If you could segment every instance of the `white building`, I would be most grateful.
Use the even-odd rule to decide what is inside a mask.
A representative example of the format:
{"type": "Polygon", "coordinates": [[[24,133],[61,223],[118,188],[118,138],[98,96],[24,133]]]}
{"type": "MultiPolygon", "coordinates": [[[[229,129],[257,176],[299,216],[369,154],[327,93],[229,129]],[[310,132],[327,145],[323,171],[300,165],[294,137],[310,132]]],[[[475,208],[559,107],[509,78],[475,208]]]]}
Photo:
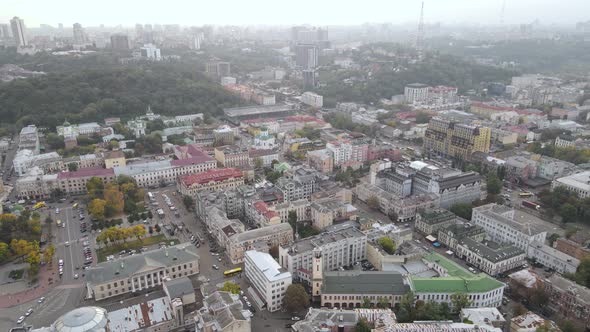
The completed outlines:
{"type": "Polygon", "coordinates": [[[39,135],[37,127],[34,125],[29,125],[22,128],[19,135],[19,150],[27,149],[32,150],[34,154],[38,154],[40,149],[39,135]]]}
{"type": "Polygon", "coordinates": [[[350,143],[343,141],[334,141],[326,143],[326,149],[332,153],[334,161],[334,165],[340,165],[348,161],[352,158],[352,146],[350,143]]]}
{"type": "Polygon", "coordinates": [[[491,242],[480,243],[470,238],[463,238],[457,245],[455,249],[456,255],[461,258],[469,264],[471,264],[482,271],[492,276],[497,275],[521,266],[525,263],[525,251],[512,245],[501,245],[491,242]]]}
{"type": "Polygon", "coordinates": [[[417,83],[407,85],[404,89],[404,96],[406,103],[413,104],[411,103],[421,102],[427,100],[429,87],[427,85],[418,83],[417,83]]]}
{"type": "Polygon", "coordinates": [[[72,125],[66,121],[62,126],[56,127],[57,134],[66,138],[76,137],[80,135],[90,135],[99,134],[102,130],[101,126],[95,122],[89,123],[85,123],[72,125]]]}
{"type": "Polygon", "coordinates": [[[536,217],[501,205],[497,205],[493,203],[474,208],[471,221],[476,225],[481,226],[486,232],[488,237],[492,240],[499,243],[509,243],[527,252],[529,247],[534,241],[544,243],[546,238],[546,231],[540,229],[535,225],[541,223],[536,217]],[[518,212],[518,218],[514,215],[518,212]]]}
{"type": "Polygon", "coordinates": [[[305,104],[311,106],[315,108],[322,108],[323,106],[323,96],[317,94],[312,92],[304,92],[301,97],[301,101],[305,104]]]}
{"type": "Polygon", "coordinates": [[[146,58],[149,60],[155,61],[159,61],[161,60],[161,56],[160,49],[155,46],[156,45],[150,44],[144,44],[144,46],[140,49],[142,57],[146,58]]]}
{"type": "Polygon", "coordinates": [[[56,171],[60,168],[62,159],[60,155],[56,152],[52,152],[41,154],[34,154],[32,150],[25,149],[18,151],[13,161],[14,172],[19,176],[22,176],[26,174],[30,168],[37,166],[44,168],[46,168],[42,166],[47,165],[48,171],[56,171]]]}
{"type": "Polygon", "coordinates": [[[560,273],[575,273],[577,268],[580,263],[580,260],[545,244],[540,242],[533,242],[528,248],[527,254],[529,259],[533,259],[537,262],[560,273]]]}
{"type": "Polygon", "coordinates": [[[273,312],[281,309],[286,291],[287,287],[292,283],[292,277],[291,273],[284,270],[274,259],[270,254],[253,250],[245,252],[245,274],[248,279],[260,297],[266,303],[268,311],[273,312]]]}
{"type": "Polygon", "coordinates": [[[590,171],[583,172],[564,177],[558,178],[552,182],[552,190],[559,186],[564,187],[571,191],[575,192],[579,198],[584,199],[590,196],[590,171]]]}

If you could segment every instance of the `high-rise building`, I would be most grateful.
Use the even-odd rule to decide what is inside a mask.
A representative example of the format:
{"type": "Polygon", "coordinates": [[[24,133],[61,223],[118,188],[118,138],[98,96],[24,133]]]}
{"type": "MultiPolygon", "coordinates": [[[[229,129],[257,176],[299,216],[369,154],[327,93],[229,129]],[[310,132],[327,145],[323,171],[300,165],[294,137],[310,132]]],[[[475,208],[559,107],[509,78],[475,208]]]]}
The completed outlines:
{"type": "Polygon", "coordinates": [[[310,89],[315,88],[317,84],[316,75],[316,71],[313,69],[302,70],[303,84],[304,89],[310,89]]]}
{"type": "Polygon", "coordinates": [[[81,24],[76,22],[73,26],[73,41],[74,45],[82,45],[86,43],[87,39],[86,34],[81,24]]]}
{"type": "Polygon", "coordinates": [[[428,98],[429,88],[426,84],[414,83],[405,86],[404,91],[404,96],[406,103],[412,103],[424,101],[428,98]]]}
{"type": "Polygon", "coordinates": [[[149,60],[156,61],[160,61],[161,59],[161,53],[159,48],[158,48],[153,44],[146,44],[140,49],[142,57],[146,58],[149,60]]]}
{"type": "Polygon", "coordinates": [[[10,29],[8,24],[0,24],[0,39],[8,39],[11,37],[10,33],[10,29]]]}
{"type": "Polygon", "coordinates": [[[111,45],[112,49],[117,50],[129,50],[129,40],[128,36],[124,35],[112,35],[111,38],[111,45]]]}
{"type": "Polygon", "coordinates": [[[24,22],[24,20],[19,18],[15,16],[10,22],[11,24],[12,33],[13,37],[15,40],[17,47],[21,47],[28,46],[28,42],[26,34],[26,28],[24,22]]]}
{"type": "Polygon", "coordinates": [[[461,157],[465,160],[471,158],[472,153],[477,151],[481,152],[488,153],[490,148],[491,130],[490,128],[459,123],[438,117],[433,117],[430,122],[424,136],[424,151],[444,156],[455,157],[461,157]]]}
{"type": "Polygon", "coordinates": [[[228,62],[215,61],[211,62],[206,63],[206,72],[209,76],[218,78],[230,76],[231,70],[231,64],[228,62]]]}
{"type": "Polygon", "coordinates": [[[319,62],[319,51],[317,46],[312,44],[300,44],[295,46],[296,60],[296,65],[303,69],[313,69],[317,67],[319,62]]]}

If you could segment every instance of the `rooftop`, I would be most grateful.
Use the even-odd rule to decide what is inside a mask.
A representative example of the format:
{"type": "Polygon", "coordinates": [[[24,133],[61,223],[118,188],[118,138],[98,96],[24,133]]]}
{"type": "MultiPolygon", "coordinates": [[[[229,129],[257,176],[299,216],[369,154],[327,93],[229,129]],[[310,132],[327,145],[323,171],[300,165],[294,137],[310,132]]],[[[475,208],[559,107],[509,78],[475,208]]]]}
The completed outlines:
{"type": "Polygon", "coordinates": [[[457,218],[455,214],[447,210],[443,209],[435,209],[435,210],[420,212],[421,217],[422,217],[421,221],[430,225],[448,221],[457,218]]]}
{"type": "Polygon", "coordinates": [[[402,274],[395,272],[373,271],[338,271],[334,272],[325,272],[323,278],[322,294],[383,294],[402,295],[410,292],[410,287],[404,281],[402,274]]]}
{"type": "Polygon", "coordinates": [[[292,107],[290,105],[280,104],[275,105],[265,105],[251,106],[232,108],[228,108],[224,109],[224,115],[231,117],[235,117],[253,115],[262,115],[267,113],[284,112],[293,111],[292,107]]]}
{"type": "Polygon", "coordinates": [[[492,203],[474,208],[473,211],[473,216],[472,220],[476,218],[476,215],[481,214],[492,220],[511,227],[525,234],[532,236],[547,231],[543,226],[543,221],[536,217],[527,213],[517,210],[513,210],[505,206],[492,203]],[[507,217],[511,212],[514,217],[507,217]]]}
{"type": "Polygon", "coordinates": [[[165,169],[171,167],[171,160],[163,160],[161,161],[145,161],[140,163],[128,164],[126,166],[114,167],[113,169],[116,175],[124,175],[131,176],[139,174],[152,172],[165,169]]]}
{"type": "Polygon", "coordinates": [[[58,179],[68,179],[88,177],[95,177],[93,176],[102,177],[115,176],[115,173],[113,169],[95,168],[81,168],[76,171],[70,172],[60,172],[58,175],[58,179]]]}
{"type": "Polygon", "coordinates": [[[176,278],[178,279],[167,280],[163,283],[168,292],[170,299],[180,298],[185,295],[192,294],[195,292],[191,281],[188,277],[176,278]]]}
{"type": "Polygon", "coordinates": [[[279,234],[283,232],[291,231],[292,233],[292,228],[290,224],[286,223],[279,223],[281,224],[271,225],[264,227],[243,232],[239,234],[235,237],[235,242],[243,242],[256,240],[262,237],[268,236],[274,234],[279,234]]]}
{"type": "Polygon", "coordinates": [[[564,177],[556,179],[555,181],[560,184],[573,187],[578,188],[584,191],[590,191],[590,171],[583,172],[564,177]]]}
{"type": "Polygon", "coordinates": [[[173,264],[176,265],[186,262],[192,262],[199,259],[196,247],[188,242],[167,248],[153,250],[97,264],[95,267],[88,269],[86,278],[88,283],[96,285],[113,280],[124,279],[144,270],[163,268],[173,264]]]}
{"type": "Polygon", "coordinates": [[[174,319],[172,305],[166,296],[161,298],[130,306],[126,308],[114,311],[108,312],[108,327],[110,332],[122,332],[142,330],[154,325],[174,319]]]}
{"type": "Polygon", "coordinates": [[[258,270],[262,272],[267,281],[272,282],[292,277],[290,272],[285,271],[274,259],[270,254],[251,250],[245,253],[245,259],[250,259],[254,264],[258,270]]]}
{"type": "Polygon", "coordinates": [[[243,178],[243,173],[239,169],[233,168],[220,168],[218,169],[212,169],[201,173],[197,173],[188,175],[180,176],[179,179],[183,184],[187,186],[191,186],[195,184],[206,184],[206,183],[222,181],[232,178],[243,178]]]}
{"type": "Polygon", "coordinates": [[[567,291],[574,294],[576,298],[577,298],[579,302],[583,302],[587,305],[590,305],[590,289],[586,287],[582,286],[571,280],[565,278],[557,274],[553,274],[548,278],[548,282],[555,288],[561,289],[563,292],[567,291]]]}
{"type": "Polygon", "coordinates": [[[352,238],[357,238],[366,237],[366,235],[355,227],[348,224],[342,225],[334,225],[334,227],[326,229],[328,230],[315,236],[302,239],[291,245],[286,245],[282,247],[290,249],[289,251],[289,255],[296,255],[300,252],[306,252],[311,251],[315,248],[321,247],[328,244],[352,238]]]}
{"type": "Polygon", "coordinates": [[[466,237],[460,241],[461,244],[485,259],[494,263],[509,259],[524,254],[524,251],[519,248],[512,245],[501,245],[491,241],[488,241],[484,243],[481,243],[474,240],[472,238],[466,237]]]}

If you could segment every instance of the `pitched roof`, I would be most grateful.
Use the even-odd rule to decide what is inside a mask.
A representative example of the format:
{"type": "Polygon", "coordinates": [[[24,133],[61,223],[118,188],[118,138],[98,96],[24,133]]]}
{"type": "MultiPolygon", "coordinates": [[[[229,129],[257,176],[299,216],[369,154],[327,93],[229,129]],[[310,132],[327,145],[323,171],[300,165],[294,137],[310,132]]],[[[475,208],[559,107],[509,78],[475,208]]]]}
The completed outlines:
{"type": "Polygon", "coordinates": [[[341,272],[338,271],[334,272],[325,272],[323,278],[322,294],[384,294],[403,295],[410,291],[410,287],[404,283],[403,276],[397,272],[373,271],[347,271],[341,272]]]}

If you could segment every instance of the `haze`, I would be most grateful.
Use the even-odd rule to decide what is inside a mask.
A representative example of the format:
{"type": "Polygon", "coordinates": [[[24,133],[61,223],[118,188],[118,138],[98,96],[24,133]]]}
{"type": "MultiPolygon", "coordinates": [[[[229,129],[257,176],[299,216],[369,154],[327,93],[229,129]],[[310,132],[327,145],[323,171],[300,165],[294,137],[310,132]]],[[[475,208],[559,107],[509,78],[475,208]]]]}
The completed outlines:
{"type": "MultiPolygon", "coordinates": [[[[86,26],[90,26],[103,24],[108,26],[119,25],[130,26],[136,23],[170,23],[186,25],[217,24],[241,25],[246,24],[319,24],[323,25],[360,24],[367,22],[380,22],[401,23],[416,22],[419,15],[420,1],[384,0],[353,1],[349,0],[339,1],[332,0],[326,1],[308,0],[290,1],[257,0],[245,1],[206,1],[176,0],[162,1],[118,0],[90,1],[62,0],[49,1],[35,0],[3,0],[0,21],[7,21],[15,15],[24,19],[29,27],[35,27],[42,23],[54,25],[61,23],[68,25],[78,21],[86,26]]],[[[508,24],[527,23],[537,19],[544,24],[574,24],[578,21],[587,20],[590,9],[590,0],[505,0],[504,22],[508,24]]],[[[435,0],[425,1],[425,22],[485,24],[497,24],[501,22],[502,0],[435,0]]]]}

